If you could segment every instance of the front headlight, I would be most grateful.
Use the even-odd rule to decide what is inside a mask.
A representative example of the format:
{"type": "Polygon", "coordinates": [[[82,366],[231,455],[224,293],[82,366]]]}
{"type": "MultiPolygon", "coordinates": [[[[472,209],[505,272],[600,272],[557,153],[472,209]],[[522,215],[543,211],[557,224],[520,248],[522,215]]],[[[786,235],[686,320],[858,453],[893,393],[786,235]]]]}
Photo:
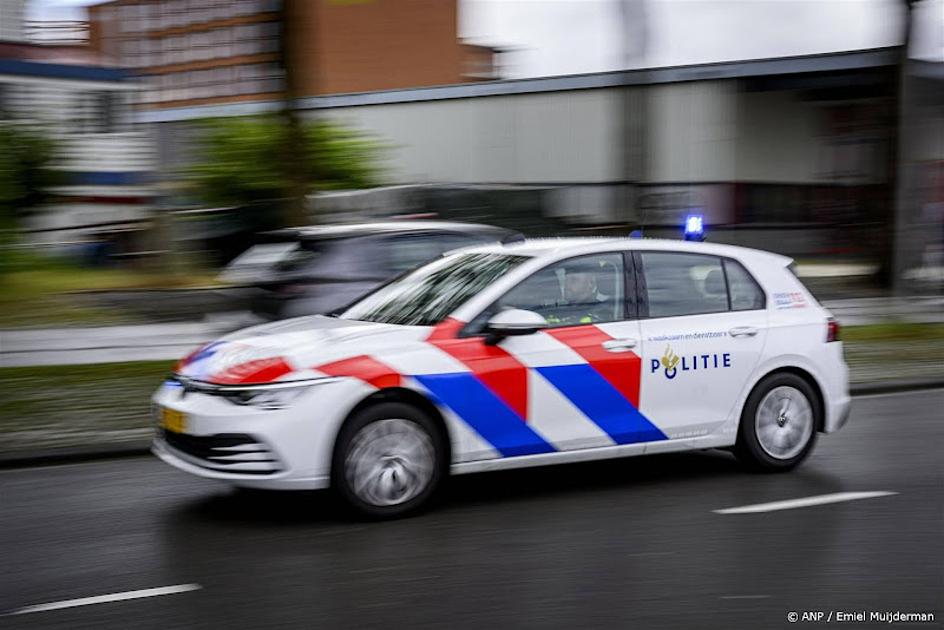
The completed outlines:
{"type": "Polygon", "coordinates": [[[221,393],[226,399],[235,404],[254,407],[267,410],[276,410],[283,409],[291,405],[295,399],[305,392],[309,388],[300,386],[292,389],[250,389],[221,393]]]}
{"type": "Polygon", "coordinates": [[[338,381],[338,378],[330,377],[300,381],[279,382],[264,385],[250,386],[237,386],[221,387],[217,392],[231,402],[243,406],[249,406],[266,410],[280,410],[289,406],[312,387],[338,381]]]}
{"type": "Polygon", "coordinates": [[[185,392],[197,392],[221,397],[234,404],[268,410],[279,410],[287,407],[314,386],[336,382],[341,379],[337,377],[328,377],[304,380],[278,382],[255,385],[221,385],[191,380],[184,377],[176,376],[169,379],[168,384],[172,381],[178,386],[182,386],[185,392]]]}

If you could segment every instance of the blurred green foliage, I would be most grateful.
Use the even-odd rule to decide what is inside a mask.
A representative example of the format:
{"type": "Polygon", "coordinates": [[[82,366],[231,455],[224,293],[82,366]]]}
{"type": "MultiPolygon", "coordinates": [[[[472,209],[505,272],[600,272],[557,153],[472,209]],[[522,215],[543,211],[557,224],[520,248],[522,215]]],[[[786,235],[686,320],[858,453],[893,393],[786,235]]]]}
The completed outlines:
{"type": "MultiPolygon", "coordinates": [[[[185,172],[193,195],[205,203],[215,206],[237,206],[283,198],[290,185],[284,166],[285,135],[288,129],[281,118],[275,115],[249,118],[208,119],[199,123],[198,158],[185,172]]],[[[304,124],[309,191],[365,188],[379,185],[379,160],[383,145],[357,131],[324,121],[315,121],[304,124]]]]}
{"type": "Polygon", "coordinates": [[[50,168],[57,155],[57,147],[53,140],[36,128],[0,121],[0,228],[7,229],[15,227],[18,220],[45,201],[51,187],[61,183],[61,173],[50,168]]]}
{"type": "Polygon", "coordinates": [[[94,292],[197,287],[213,286],[216,282],[216,271],[189,268],[186,274],[178,274],[160,269],[145,269],[126,267],[90,267],[82,266],[67,258],[45,255],[27,247],[0,247],[0,329],[27,327],[53,327],[77,325],[101,326],[108,325],[146,323],[147,319],[132,308],[120,308],[98,301],[94,292]]]}
{"type": "Polygon", "coordinates": [[[57,158],[58,149],[54,141],[36,128],[8,122],[0,121],[0,280],[11,272],[13,247],[17,240],[17,230],[20,220],[45,201],[51,187],[61,183],[63,175],[49,167],[57,158]]]}

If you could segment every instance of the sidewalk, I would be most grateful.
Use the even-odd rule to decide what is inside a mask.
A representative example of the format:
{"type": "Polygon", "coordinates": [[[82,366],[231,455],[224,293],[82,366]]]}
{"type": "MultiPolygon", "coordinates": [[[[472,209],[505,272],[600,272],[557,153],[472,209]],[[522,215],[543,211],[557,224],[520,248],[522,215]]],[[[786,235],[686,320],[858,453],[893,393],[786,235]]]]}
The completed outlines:
{"type": "Polygon", "coordinates": [[[0,367],[10,367],[90,364],[156,360],[172,360],[180,358],[198,346],[230,332],[255,323],[248,314],[236,313],[220,315],[202,322],[153,324],[82,328],[0,330],[0,367]]]}
{"type": "MultiPolygon", "coordinates": [[[[150,324],[144,325],[83,328],[0,330],[0,367],[17,367],[35,365],[67,365],[152,360],[171,360],[179,358],[199,345],[256,322],[248,312],[222,313],[204,322],[150,324]]],[[[927,298],[870,298],[830,300],[823,304],[846,326],[886,323],[944,323],[944,297],[927,298]]]]}
{"type": "Polygon", "coordinates": [[[879,297],[871,298],[828,300],[822,304],[835,315],[842,325],[849,326],[889,323],[944,323],[944,297],[922,297],[904,298],[879,297]]]}

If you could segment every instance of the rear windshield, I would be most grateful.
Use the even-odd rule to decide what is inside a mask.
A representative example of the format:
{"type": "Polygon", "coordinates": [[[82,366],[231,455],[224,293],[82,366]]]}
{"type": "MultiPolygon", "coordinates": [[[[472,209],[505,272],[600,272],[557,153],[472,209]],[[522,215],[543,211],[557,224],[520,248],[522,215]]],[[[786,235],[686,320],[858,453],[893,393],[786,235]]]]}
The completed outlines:
{"type": "Polygon", "coordinates": [[[381,323],[428,326],[437,324],[478,293],[484,290],[498,279],[529,258],[504,254],[471,253],[447,256],[423,266],[400,277],[357,302],[340,314],[340,318],[381,323]]]}
{"type": "Polygon", "coordinates": [[[324,253],[327,248],[325,242],[307,240],[296,243],[294,248],[288,251],[289,252],[274,265],[277,270],[286,272],[302,270],[310,266],[324,253]]]}

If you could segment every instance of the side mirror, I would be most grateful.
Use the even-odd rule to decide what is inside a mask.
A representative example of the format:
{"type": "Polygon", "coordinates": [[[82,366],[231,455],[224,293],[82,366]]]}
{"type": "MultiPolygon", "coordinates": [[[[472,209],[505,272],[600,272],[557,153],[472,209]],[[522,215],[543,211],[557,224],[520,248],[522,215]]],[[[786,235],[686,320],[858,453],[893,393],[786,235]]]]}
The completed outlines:
{"type": "Polygon", "coordinates": [[[488,345],[495,345],[507,336],[518,336],[531,334],[548,327],[548,323],[544,317],[535,312],[521,309],[508,309],[495,314],[488,322],[486,329],[487,335],[485,342],[488,345]]]}

